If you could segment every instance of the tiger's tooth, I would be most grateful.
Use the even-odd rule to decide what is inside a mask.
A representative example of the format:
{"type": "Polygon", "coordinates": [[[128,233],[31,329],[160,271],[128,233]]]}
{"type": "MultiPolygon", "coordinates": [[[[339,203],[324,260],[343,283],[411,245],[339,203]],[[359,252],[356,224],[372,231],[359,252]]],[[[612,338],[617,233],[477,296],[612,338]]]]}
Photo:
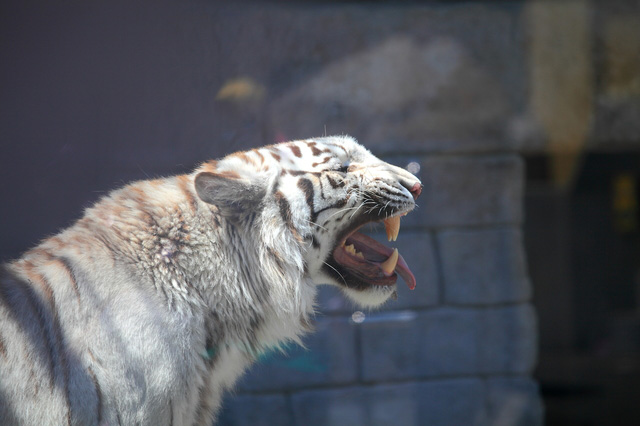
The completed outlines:
{"type": "Polygon", "coordinates": [[[360,258],[363,259],[364,259],[364,257],[363,253],[359,252],[356,252],[355,255],[360,258]]]}
{"type": "Polygon", "coordinates": [[[384,223],[388,241],[396,241],[397,237],[399,233],[400,225],[400,216],[394,216],[396,217],[391,217],[384,220],[384,223]]]}
{"type": "Polygon", "coordinates": [[[397,248],[396,248],[386,261],[381,264],[380,265],[381,269],[387,274],[392,274],[394,271],[396,267],[398,261],[399,255],[397,248]]]}
{"type": "Polygon", "coordinates": [[[353,244],[347,246],[345,246],[345,250],[350,253],[355,255],[356,253],[355,248],[353,244]]]}

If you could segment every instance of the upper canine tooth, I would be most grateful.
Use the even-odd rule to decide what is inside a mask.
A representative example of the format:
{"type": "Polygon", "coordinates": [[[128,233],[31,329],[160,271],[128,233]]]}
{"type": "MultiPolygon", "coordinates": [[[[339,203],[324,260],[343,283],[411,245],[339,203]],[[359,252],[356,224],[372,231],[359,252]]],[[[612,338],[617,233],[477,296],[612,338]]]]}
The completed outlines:
{"type": "Polygon", "coordinates": [[[345,245],[345,250],[350,253],[353,254],[355,254],[356,253],[355,248],[353,244],[350,245],[346,246],[345,245]]]}
{"type": "Polygon", "coordinates": [[[387,260],[380,265],[381,269],[387,274],[392,274],[394,271],[396,267],[398,261],[399,255],[397,248],[396,248],[387,260]]]}
{"type": "Polygon", "coordinates": [[[391,217],[384,220],[384,223],[388,241],[396,241],[397,237],[399,233],[400,225],[400,216],[394,216],[396,217],[391,217]]]}

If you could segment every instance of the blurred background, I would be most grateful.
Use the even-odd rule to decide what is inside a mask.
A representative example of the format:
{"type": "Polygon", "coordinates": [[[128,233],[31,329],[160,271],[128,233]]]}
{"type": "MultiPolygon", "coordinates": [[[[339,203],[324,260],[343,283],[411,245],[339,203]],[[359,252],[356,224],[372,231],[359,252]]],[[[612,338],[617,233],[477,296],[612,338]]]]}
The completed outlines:
{"type": "Polygon", "coordinates": [[[82,211],[105,193],[129,181],[191,171],[199,162],[235,151],[279,141],[332,134],[351,134],[381,158],[417,173],[425,185],[418,210],[404,219],[397,245],[419,280],[413,293],[400,283],[398,300],[375,312],[361,312],[329,288],[321,293],[316,333],[305,340],[309,350],[291,347],[287,356],[267,353],[225,401],[221,425],[635,425],[640,417],[640,64],[640,1],[298,1],[276,2],[157,1],[149,2],[4,0],[0,6],[0,258],[8,260],[79,218],[82,211]]]}

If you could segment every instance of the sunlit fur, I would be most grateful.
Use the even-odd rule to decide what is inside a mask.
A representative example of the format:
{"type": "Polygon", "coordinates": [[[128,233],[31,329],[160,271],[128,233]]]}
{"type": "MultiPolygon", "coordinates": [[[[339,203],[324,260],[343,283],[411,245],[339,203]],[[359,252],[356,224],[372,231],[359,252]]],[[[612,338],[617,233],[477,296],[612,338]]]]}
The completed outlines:
{"type": "Polygon", "coordinates": [[[367,307],[381,304],[395,291],[393,286],[353,289],[329,271],[326,262],[346,225],[365,210],[377,208],[364,202],[363,193],[391,186],[398,201],[413,209],[413,200],[407,188],[418,180],[408,172],[380,161],[349,137],[331,137],[281,144],[235,154],[203,164],[191,174],[133,183],[108,195],[87,210],[82,218],[69,228],[43,242],[0,270],[0,425],[209,425],[214,420],[223,393],[261,353],[290,341],[299,342],[300,336],[311,329],[317,283],[337,284],[352,299],[367,307]]]}

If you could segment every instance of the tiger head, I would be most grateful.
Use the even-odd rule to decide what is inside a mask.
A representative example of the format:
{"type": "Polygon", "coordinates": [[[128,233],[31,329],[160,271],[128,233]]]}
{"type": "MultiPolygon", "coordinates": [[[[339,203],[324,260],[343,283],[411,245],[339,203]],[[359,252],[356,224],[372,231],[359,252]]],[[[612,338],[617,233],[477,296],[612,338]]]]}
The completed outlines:
{"type": "Polygon", "coordinates": [[[253,229],[254,239],[264,246],[265,255],[277,256],[281,264],[294,264],[308,281],[318,284],[330,284],[340,287],[348,297],[363,306],[378,306],[394,294],[398,274],[412,290],[416,284],[416,279],[398,252],[359,232],[360,228],[372,222],[384,222],[389,241],[396,241],[401,218],[416,207],[415,201],[421,193],[422,185],[418,178],[405,170],[382,161],[350,137],[340,136],[283,143],[229,155],[222,160],[206,163],[196,172],[195,187],[200,199],[217,207],[218,211],[231,222],[253,229]]]}

